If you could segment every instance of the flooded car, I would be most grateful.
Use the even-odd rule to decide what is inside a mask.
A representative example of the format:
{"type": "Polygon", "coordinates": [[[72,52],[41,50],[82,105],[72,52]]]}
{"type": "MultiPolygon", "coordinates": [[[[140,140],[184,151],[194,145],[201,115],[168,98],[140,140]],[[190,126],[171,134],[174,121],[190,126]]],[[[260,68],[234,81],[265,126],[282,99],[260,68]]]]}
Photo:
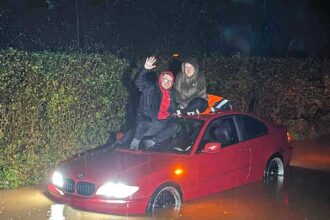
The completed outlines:
{"type": "Polygon", "coordinates": [[[172,209],[174,211],[180,210],[182,203],[186,201],[218,192],[273,176],[283,176],[285,167],[289,164],[291,157],[291,150],[286,130],[283,128],[264,121],[250,114],[229,110],[206,115],[186,116],[179,117],[172,119],[178,125],[175,134],[167,140],[150,148],[143,146],[142,140],[138,151],[129,149],[129,145],[134,133],[129,132],[119,139],[112,146],[95,150],[65,162],[55,169],[50,176],[47,192],[53,200],[83,209],[116,214],[131,214],[154,213],[164,208],[172,209]]]}

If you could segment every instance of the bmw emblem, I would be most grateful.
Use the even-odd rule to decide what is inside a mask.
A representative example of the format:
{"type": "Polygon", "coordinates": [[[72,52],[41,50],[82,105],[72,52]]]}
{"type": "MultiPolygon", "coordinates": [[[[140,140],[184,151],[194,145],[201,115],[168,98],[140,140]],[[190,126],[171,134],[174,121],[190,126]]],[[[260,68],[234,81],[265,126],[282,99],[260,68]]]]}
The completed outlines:
{"type": "Polygon", "coordinates": [[[84,175],[81,173],[79,174],[78,175],[77,177],[80,179],[83,178],[84,175]]]}

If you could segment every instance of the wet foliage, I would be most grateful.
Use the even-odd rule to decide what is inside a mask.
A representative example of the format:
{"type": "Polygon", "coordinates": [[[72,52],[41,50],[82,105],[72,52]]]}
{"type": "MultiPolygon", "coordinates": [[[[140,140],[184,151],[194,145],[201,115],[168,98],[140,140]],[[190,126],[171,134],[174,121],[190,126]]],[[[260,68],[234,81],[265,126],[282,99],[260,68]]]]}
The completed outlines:
{"type": "Polygon", "coordinates": [[[218,94],[232,101],[234,108],[245,111],[254,113],[263,118],[274,122],[277,124],[286,126],[295,139],[306,139],[329,133],[330,115],[330,69],[329,60],[324,59],[312,58],[297,59],[293,58],[270,58],[248,57],[241,57],[238,55],[233,57],[220,57],[214,56],[203,60],[203,69],[207,75],[208,83],[208,88],[211,93],[218,94]]]}
{"type": "Polygon", "coordinates": [[[127,99],[126,87],[121,83],[123,75],[128,65],[126,61],[118,59],[111,55],[104,55],[62,54],[45,52],[37,53],[29,53],[12,50],[0,51],[0,188],[9,188],[36,183],[44,179],[48,168],[82,150],[106,143],[110,131],[117,130],[125,120],[125,106],[127,99]]]}
{"type": "MultiPolygon", "coordinates": [[[[145,58],[137,57],[129,62],[109,54],[58,53],[48,52],[30,53],[10,49],[0,51],[0,189],[11,188],[38,183],[46,178],[49,168],[77,153],[107,143],[110,131],[117,131],[134,123],[138,94],[133,82],[133,76],[143,64],[145,58]]],[[[290,58],[266,58],[233,56],[235,57],[211,56],[199,58],[200,68],[206,74],[209,93],[220,95],[230,100],[235,109],[254,113],[263,118],[287,127],[295,139],[305,139],[329,132],[330,116],[330,61],[325,59],[311,58],[298,59],[290,58]]],[[[168,68],[173,60],[165,56],[159,56],[155,73],[168,68]]]]}

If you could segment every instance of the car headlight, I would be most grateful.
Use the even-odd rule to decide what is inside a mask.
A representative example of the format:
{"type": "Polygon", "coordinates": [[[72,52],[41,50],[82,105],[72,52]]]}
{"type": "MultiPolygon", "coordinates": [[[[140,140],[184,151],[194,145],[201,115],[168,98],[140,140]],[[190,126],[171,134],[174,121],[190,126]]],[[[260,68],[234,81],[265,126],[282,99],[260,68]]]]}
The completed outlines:
{"type": "Polygon", "coordinates": [[[99,187],[100,188],[96,191],[96,195],[101,195],[111,197],[120,198],[124,198],[130,196],[139,190],[139,187],[135,186],[130,186],[120,183],[115,183],[109,182],[99,187]]]}
{"type": "Polygon", "coordinates": [[[52,183],[57,186],[61,188],[63,187],[64,183],[63,175],[59,172],[57,171],[56,170],[53,174],[52,179],[52,183]]]}

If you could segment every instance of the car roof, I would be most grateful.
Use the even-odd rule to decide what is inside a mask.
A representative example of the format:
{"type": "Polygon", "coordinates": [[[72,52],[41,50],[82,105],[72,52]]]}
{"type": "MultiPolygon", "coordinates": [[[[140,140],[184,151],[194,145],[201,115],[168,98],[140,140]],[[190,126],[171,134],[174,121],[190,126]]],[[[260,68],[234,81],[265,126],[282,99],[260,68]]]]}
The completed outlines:
{"type": "Polygon", "coordinates": [[[180,117],[184,118],[195,119],[206,121],[210,121],[214,119],[223,116],[236,114],[234,115],[249,115],[255,117],[257,117],[252,115],[251,114],[235,110],[227,110],[225,111],[220,111],[213,113],[197,115],[190,116],[188,115],[184,115],[180,117]]]}
{"type": "Polygon", "coordinates": [[[192,116],[184,115],[183,114],[182,118],[187,118],[191,119],[202,120],[207,123],[213,120],[214,119],[224,116],[231,115],[245,115],[250,116],[262,122],[267,125],[267,127],[271,130],[279,126],[282,127],[281,125],[276,125],[272,122],[261,118],[251,113],[242,112],[237,110],[223,110],[225,111],[220,111],[213,113],[197,115],[192,116]]]}

